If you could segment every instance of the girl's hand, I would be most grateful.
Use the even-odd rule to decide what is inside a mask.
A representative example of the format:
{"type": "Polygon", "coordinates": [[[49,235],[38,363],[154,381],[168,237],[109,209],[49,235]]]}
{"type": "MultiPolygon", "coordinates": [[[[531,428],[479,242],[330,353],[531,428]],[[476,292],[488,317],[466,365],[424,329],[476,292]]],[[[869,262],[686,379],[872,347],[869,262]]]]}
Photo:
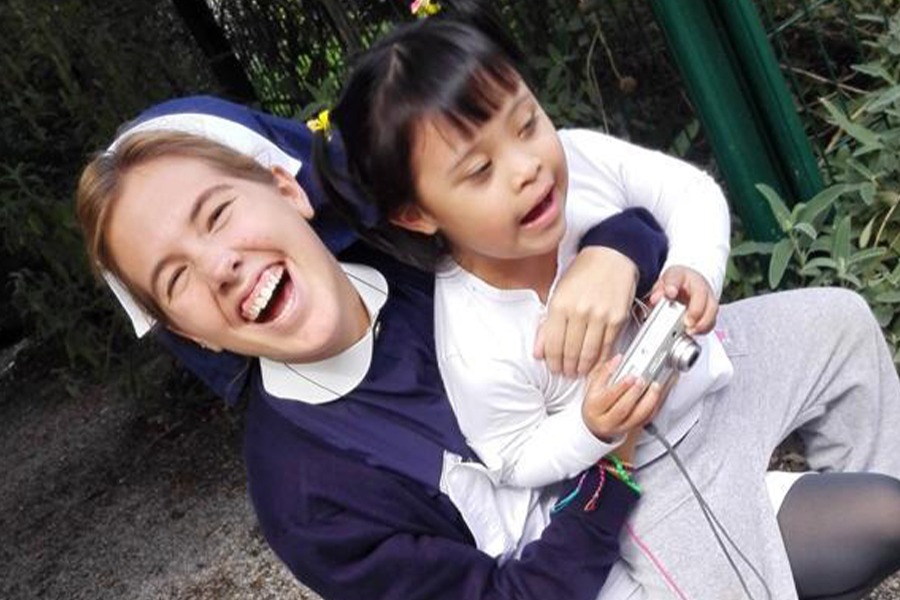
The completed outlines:
{"type": "Polygon", "coordinates": [[[650,302],[653,306],[664,297],[670,300],[676,300],[686,305],[685,321],[686,333],[691,334],[704,334],[710,332],[715,325],[719,304],[717,299],[705,277],[693,269],[683,266],[676,265],[669,268],[664,272],[651,291],[650,302]]]}
{"type": "Polygon", "coordinates": [[[547,318],[539,327],[535,340],[534,357],[545,360],[551,372],[571,376],[588,374],[598,360],[607,358],[620,329],[629,317],[638,279],[638,272],[634,263],[628,258],[614,250],[602,247],[589,247],[581,250],[559,282],[547,308],[547,318]]]}
{"type": "Polygon", "coordinates": [[[627,377],[616,383],[610,384],[610,378],[622,359],[621,354],[604,363],[590,375],[582,407],[582,417],[589,430],[600,440],[609,442],[634,430],[639,430],[655,416],[661,405],[664,396],[660,383],[654,382],[648,386],[632,376],[627,377]]]}

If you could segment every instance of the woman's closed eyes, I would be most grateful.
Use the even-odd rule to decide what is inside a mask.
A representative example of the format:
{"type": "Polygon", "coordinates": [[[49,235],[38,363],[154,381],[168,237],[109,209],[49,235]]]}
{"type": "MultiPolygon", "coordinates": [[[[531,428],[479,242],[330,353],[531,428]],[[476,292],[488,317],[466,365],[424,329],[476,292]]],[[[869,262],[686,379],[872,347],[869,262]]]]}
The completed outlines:
{"type": "Polygon", "coordinates": [[[226,211],[234,201],[234,198],[219,203],[210,213],[207,219],[207,226],[206,228],[208,232],[212,232],[225,221],[227,216],[226,211]]]}

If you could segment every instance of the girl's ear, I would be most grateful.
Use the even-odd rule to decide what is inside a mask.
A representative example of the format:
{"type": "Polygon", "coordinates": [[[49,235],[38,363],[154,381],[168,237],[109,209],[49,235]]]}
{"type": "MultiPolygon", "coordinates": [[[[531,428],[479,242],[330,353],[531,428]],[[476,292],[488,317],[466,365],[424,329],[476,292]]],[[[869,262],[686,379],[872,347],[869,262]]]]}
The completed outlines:
{"type": "Polygon", "coordinates": [[[282,167],[278,165],[271,167],[279,193],[294,205],[305,219],[310,220],[314,214],[314,210],[305,191],[299,184],[294,176],[282,167]]]}
{"type": "Polygon", "coordinates": [[[437,221],[426,211],[414,203],[408,203],[396,211],[389,221],[393,224],[404,229],[428,235],[433,235],[437,233],[439,229],[437,221]]]}

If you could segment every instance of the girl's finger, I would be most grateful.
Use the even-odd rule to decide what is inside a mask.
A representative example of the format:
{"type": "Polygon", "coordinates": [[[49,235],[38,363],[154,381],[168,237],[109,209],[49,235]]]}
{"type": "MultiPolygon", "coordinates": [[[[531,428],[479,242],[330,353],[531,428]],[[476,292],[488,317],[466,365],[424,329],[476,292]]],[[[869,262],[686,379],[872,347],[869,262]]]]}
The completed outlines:
{"type": "Polygon", "coordinates": [[[689,284],[688,295],[688,304],[685,317],[685,324],[691,334],[695,331],[698,323],[702,318],[706,310],[707,300],[709,296],[705,289],[700,290],[697,285],[689,284]]]}
{"type": "Polygon", "coordinates": [[[588,375],[588,390],[598,387],[606,387],[610,382],[611,377],[621,362],[622,358],[622,354],[617,354],[610,359],[599,363],[588,375]]]}
{"type": "Polygon", "coordinates": [[[668,270],[664,274],[662,279],[666,298],[673,300],[677,299],[680,291],[685,285],[685,274],[683,270],[679,268],[673,268],[668,270]]]}
{"type": "Polygon", "coordinates": [[[632,383],[623,390],[618,389],[619,384],[616,384],[615,389],[621,392],[615,400],[609,407],[605,415],[607,422],[616,427],[619,433],[625,432],[628,428],[623,426],[626,422],[643,394],[646,384],[642,379],[628,377],[632,383]]]}
{"type": "Polygon", "coordinates": [[[718,311],[718,301],[710,294],[707,301],[704,314],[695,326],[696,333],[707,333],[711,331],[715,324],[718,311]]]}
{"type": "Polygon", "coordinates": [[[649,305],[652,307],[656,305],[665,295],[665,290],[663,281],[660,279],[655,282],[651,290],[649,298],[649,305]]]}
{"type": "Polygon", "coordinates": [[[661,385],[657,382],[653,382],[648,386],[644,392],[636,402],[633,409],[624,422],[623,427],[627,430],[643,426],[650,422],[655,416],[661,406],[662,400],[661,385]]]}
{"type": "Polygon", "coordinates": [[[612,407],[616,405],[635,383],[634,377],[629,376],[618,382],[609,386],[599,386],[598,380],[593,381],[583,401],[583,416],[589,427],[592,431],[603,430],[609,435],[609,425],[617,425],[619,421],[611,420],[609,414],[612,407]]]}

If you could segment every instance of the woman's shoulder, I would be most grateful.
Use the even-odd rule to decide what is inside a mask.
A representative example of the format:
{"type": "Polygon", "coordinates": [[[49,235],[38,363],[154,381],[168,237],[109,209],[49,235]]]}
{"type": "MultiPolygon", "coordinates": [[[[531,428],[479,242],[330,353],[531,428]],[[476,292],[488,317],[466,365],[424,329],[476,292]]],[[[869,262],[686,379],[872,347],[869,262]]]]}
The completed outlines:
{"type": "Polygon", "coordinates": [[[421,290],[431,295],[433,291],[435,274],[402,262],[387,254],[366,244],[362,241],[357,241],[338,254],[337,258],[342,262],[363,264],[378,270],[387,280],[389,288],[397,286],[421,290]]]}

